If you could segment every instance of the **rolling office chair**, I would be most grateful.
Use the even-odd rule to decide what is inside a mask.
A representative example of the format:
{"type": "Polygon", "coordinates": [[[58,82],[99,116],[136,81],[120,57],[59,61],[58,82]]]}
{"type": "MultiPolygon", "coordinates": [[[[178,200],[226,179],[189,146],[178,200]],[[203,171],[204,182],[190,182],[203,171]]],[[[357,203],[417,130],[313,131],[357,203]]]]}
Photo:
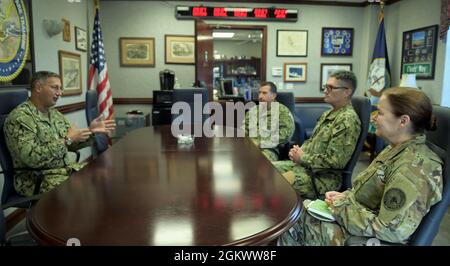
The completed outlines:
{"type": "Polygon", "coordinates": [[[443,171],[443,185],[442,200],[433,206],[423,219],[408,243],[409,245],[418,246],[427,246],[431,245],[439,230],[440,224],[450,204],[450,168],[448,164],[450,161],[450,137],[447,132],[450,132],[450,108],[439,106],[435,106],[432,108],[437,119],[437,130],[428,132],[426,133],[428,145],[444,162],[443,171]]]}
{"type": "Polygon", "coordinates": [[[304,129],[302,126],[301,120],[297,117],[295,110],[295,100],[294,96],[292,92],[278,92],[277,94],[277,98],[276,98],[278,102],[286,106],[290,111],[293,116],[295,125],[295,130],[291,140],[293,142],[296,144],[301,145],[304,141],[305,134],[304,129]]]}
{"type": "Polygon", "coordinates": [[[32,238],[29,234],[28,231],[20,232],[13,235],[7,237],[6,232],[6,220],[3,211],[4,207],[0,204],[0,210],[2,210],[0,213],[0,247],[3,246],[36,246],[37,244],[32,238]]]}
{"type": "Polygon", "coordinates": [[[331,104],[325,103],[302,103],[295,106],[295,112],[302,124],[303,130],[305,132],[303,138],[306,140],[310,138],[316,125],[318,120],[323,113],[331,109],[331,104]]]}
{"type": "Polygon", "coordinates": [[[312,176],[313,186],[317,196],[319,194],[315,184],[315,176],[320,173],[326,172],[330,172],[341,173],[343,181],[340,191],[343,191],[351,187],[351,183],[352,173],[361,153],[368,131],[370,116],[370,110],[371,106],[370,101],[367,97],[357,96],[352,96],[352,103],[353,107],[359,118],[361,122],[361,131],[356,144],[355,149],[350,159],[344,169],[312,169],[312,176]]]}
{"type": "Polygon", "coordinates": [[[203,114],[203,109],[206,104],[209,100],[208,95],[208,90],[205,88],[193,88],[191,89],[174,89],[173,94],[173,102],[174,104],[178,102],[183,102],[189,105],[190,109],[190,118],[187,113],[185,114],[181,112],[177,114],[172,114],[172,121],[178,117],[182,116],[184,121],[189,120],[189,118],[191,123],[186,124],[203,124],[209,116],[208,114],[203,114]],[[194,113],[194,95],[201,95],[202,107],[201,105],[202,111],[201,109],[202,114],[201,117],[196,117],[194,113]]]}
{"type": "Polygon", "coordinates": [[[4,133],[4,123],[9,113],[18,105],[27,100],[28,96],[28,93],[26,89],[2,89],[0,92],[0,164],[4,180],[1,201],[0,230],[0,245],[9,244],[5,236],[6,231],[5,226],[3,210],[11,207],[22,208],[29,208],[33,202],[39,199],[40,195],[37,195],[42,179],[42,174],[37,170],[36,175],[40,181],[38,180],[35,190],[35,196],[29,197],[25,197],[21,196],[16,192],[13,184],[14,180],[14,169],[12,160],[6,144],[4,133]]]}
{"type": "MultiPolygon", "coordinates": [[[[1,201],[3,210],[10,207],[27,208],[29,207],[31,198],[22,197],[15,191],[13,181],[14,183],[14,172],[13,163],[9,151],[7,147],[3,129],[5,121],[10,112],[18,105],[27,100],[28,96],[28,93],[26,89],[4,89],[0,91],[0,166],[1,166],[4,179],[1,201]]],[[[40,182],[38,184],[35,189],[36,195],[39,190],[40,182]]],[[[39,171],[36,176],[42,177],[39,171]]]]}
{"type": "Polygon", "coordinates": [[[305,139],[305,131],[301,121],[297,116],[295,110],[295,101],[294,96],[292,92],[278,92],[276,100],[280,103],[286,106],[290,111],[293,116],[294,120],[295,128],[294,133],[288,143],[283,143],[278,146],[279,160],[288,160],[288,154],[290,150],[294,144],[302,145],[305,139]]]}
{"type": "MultiPolygon", "coordinates": [[[[93,120],[99,116],[98,108],[97,105],[98,101],[97,94],[96,90],[88,90],[86,93],[86,102],[85,107],[87,124],[89,125],[91,122],[93,120]]],[[[103,152],[108,149],[109,139],[108,141],[108,136],[105,134],[95,134],[94,139],[94,145],[93,149],[95,156],[99,155],[103,152]]]]}

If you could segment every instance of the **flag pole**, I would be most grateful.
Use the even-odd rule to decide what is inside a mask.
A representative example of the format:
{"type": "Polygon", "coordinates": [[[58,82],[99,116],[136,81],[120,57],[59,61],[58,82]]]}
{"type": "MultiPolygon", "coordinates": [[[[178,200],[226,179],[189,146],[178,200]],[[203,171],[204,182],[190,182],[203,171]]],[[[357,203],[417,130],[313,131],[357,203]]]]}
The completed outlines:
{"type": "MultiPolygon", "coordinates": [[[[382,0],[380,2],[380,9],[379,18],[379,22],[381,22],[381,21],[384,17],[384,10],[385,2],[386,1],[382,0]]],[[[93,1],[98,1],[96,0],[95,0],[93,1]]]]}

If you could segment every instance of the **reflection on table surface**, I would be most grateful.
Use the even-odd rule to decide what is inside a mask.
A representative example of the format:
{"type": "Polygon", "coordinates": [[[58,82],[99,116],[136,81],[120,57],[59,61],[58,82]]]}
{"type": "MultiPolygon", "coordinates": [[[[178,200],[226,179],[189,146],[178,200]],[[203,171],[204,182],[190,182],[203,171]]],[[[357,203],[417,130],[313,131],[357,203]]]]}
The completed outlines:
{"type": "Polygon", "coordinates": [[[300,209],[300,202],[295,192],[253,143],[247,138],[217,138],[195,137],[193,145],[180,145],[172,135],[169,126],[141,128],[130,133],[56,189],[48,193],[34,206],[29,214],[28,227],[40,244],[65,245],[67,239],[78,238],[82,245],[254,245],[265,244],[274,239],[293,224],[298,217],[300,209]]]}

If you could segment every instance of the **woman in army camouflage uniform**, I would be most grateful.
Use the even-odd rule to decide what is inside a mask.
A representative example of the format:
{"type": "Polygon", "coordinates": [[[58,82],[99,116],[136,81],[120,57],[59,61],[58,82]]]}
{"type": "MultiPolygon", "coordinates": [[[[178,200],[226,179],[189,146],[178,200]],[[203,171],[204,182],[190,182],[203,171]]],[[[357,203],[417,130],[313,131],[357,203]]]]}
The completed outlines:
{"type": "Polygon", "coordinates": [[[356,239],[361,243],[373,238],[391,243],[405,244],[417,228],[422,219],[434,204],[441,200],[442,192],[442,160],[428,148],[424,134],[425,130],[434,130],[436,126],[430,99],[421,91],[408,88],[390,88],[383,93],[379,103],[379,114],[375,119],[377,136],[383,137],[390,145],[379,154],[366,170],[360,173],[353,181],[353,188],[342,193],[334,191],[327,192],[325,199],[337,221],[332,223],[320,221],[314,218],[306,212],[302,213],[300,220],[287,232],[280,237],[278,244],[283,245],[344,245],[356,239]]]}

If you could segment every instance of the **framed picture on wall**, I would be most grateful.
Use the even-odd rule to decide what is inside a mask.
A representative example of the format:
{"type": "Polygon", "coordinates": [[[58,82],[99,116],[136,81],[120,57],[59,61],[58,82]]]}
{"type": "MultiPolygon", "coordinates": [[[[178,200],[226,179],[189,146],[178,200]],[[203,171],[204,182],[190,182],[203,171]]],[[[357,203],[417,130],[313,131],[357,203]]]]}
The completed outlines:
{"type": "Polygon", "coordinates": [[[321,53],[322,56],[351,56],[353,48],[354,28],[322,28],[322,32],[321,53]]]}
{"type": "Polygon", "coordinates": [[[119,39],[120,53],[120,65],[123,67],[129,67],[127,66],[136,67],[155,67],[155,38],[142,38],[128,37],[119,39]]]}
{"type": "Polygon", "coordinates": [[[308,35],[308,30],[277,30],[276,55],[279,57],[307,57],[308,35]]]}
{"type": "Polygon", "coordinates": [[[69,20],[63,19],[62,18],[63,24],[63,41],[68,42],[72,41],[71,40],[71,29],[69,20]]]}
{"type": "Polygon", "coordinates": [[[63,91],[63,96],[82,94],[82,84],[81,59],[80,54],[73,53],[61,50],[58,51],[59,61],[59,71],[60,73],[63,91]]]}
{"type": "Polygon", "coordinates": [[[284,81],[287,82],[306,82],[307,78],[307,63],[284,63],[284,81]]]}
{"type": "Polygon", "coordinates": [[[177,35],[165,35],[165,64],[195,64],[195,36],[177,35]]]}
{"type": "Polygon", "coordinates": [[[320,91],[324,90],[323,89],[323,86],[326,85],[328,78],[329,80],[330,75],[339,70],[346,70],[351,71],[352,69],[352,64],[340,63],[323,63],[321,64],[320,77],[320,91]]]}
{"type": "Polygon", "coordinates": [[[75,48],[78,50],[83,51],[87,51],[87,45],[88,47],[87,40],[87,35],[85,30],[75,26],[75,48]]]}
{"type": "Polygon", "coordinates": [[[436,52],[437,46],[438,24],[426,27],[403,32],[402,47],[401,74],[416,74],[416,79],[434,79],[436,52]]]}

